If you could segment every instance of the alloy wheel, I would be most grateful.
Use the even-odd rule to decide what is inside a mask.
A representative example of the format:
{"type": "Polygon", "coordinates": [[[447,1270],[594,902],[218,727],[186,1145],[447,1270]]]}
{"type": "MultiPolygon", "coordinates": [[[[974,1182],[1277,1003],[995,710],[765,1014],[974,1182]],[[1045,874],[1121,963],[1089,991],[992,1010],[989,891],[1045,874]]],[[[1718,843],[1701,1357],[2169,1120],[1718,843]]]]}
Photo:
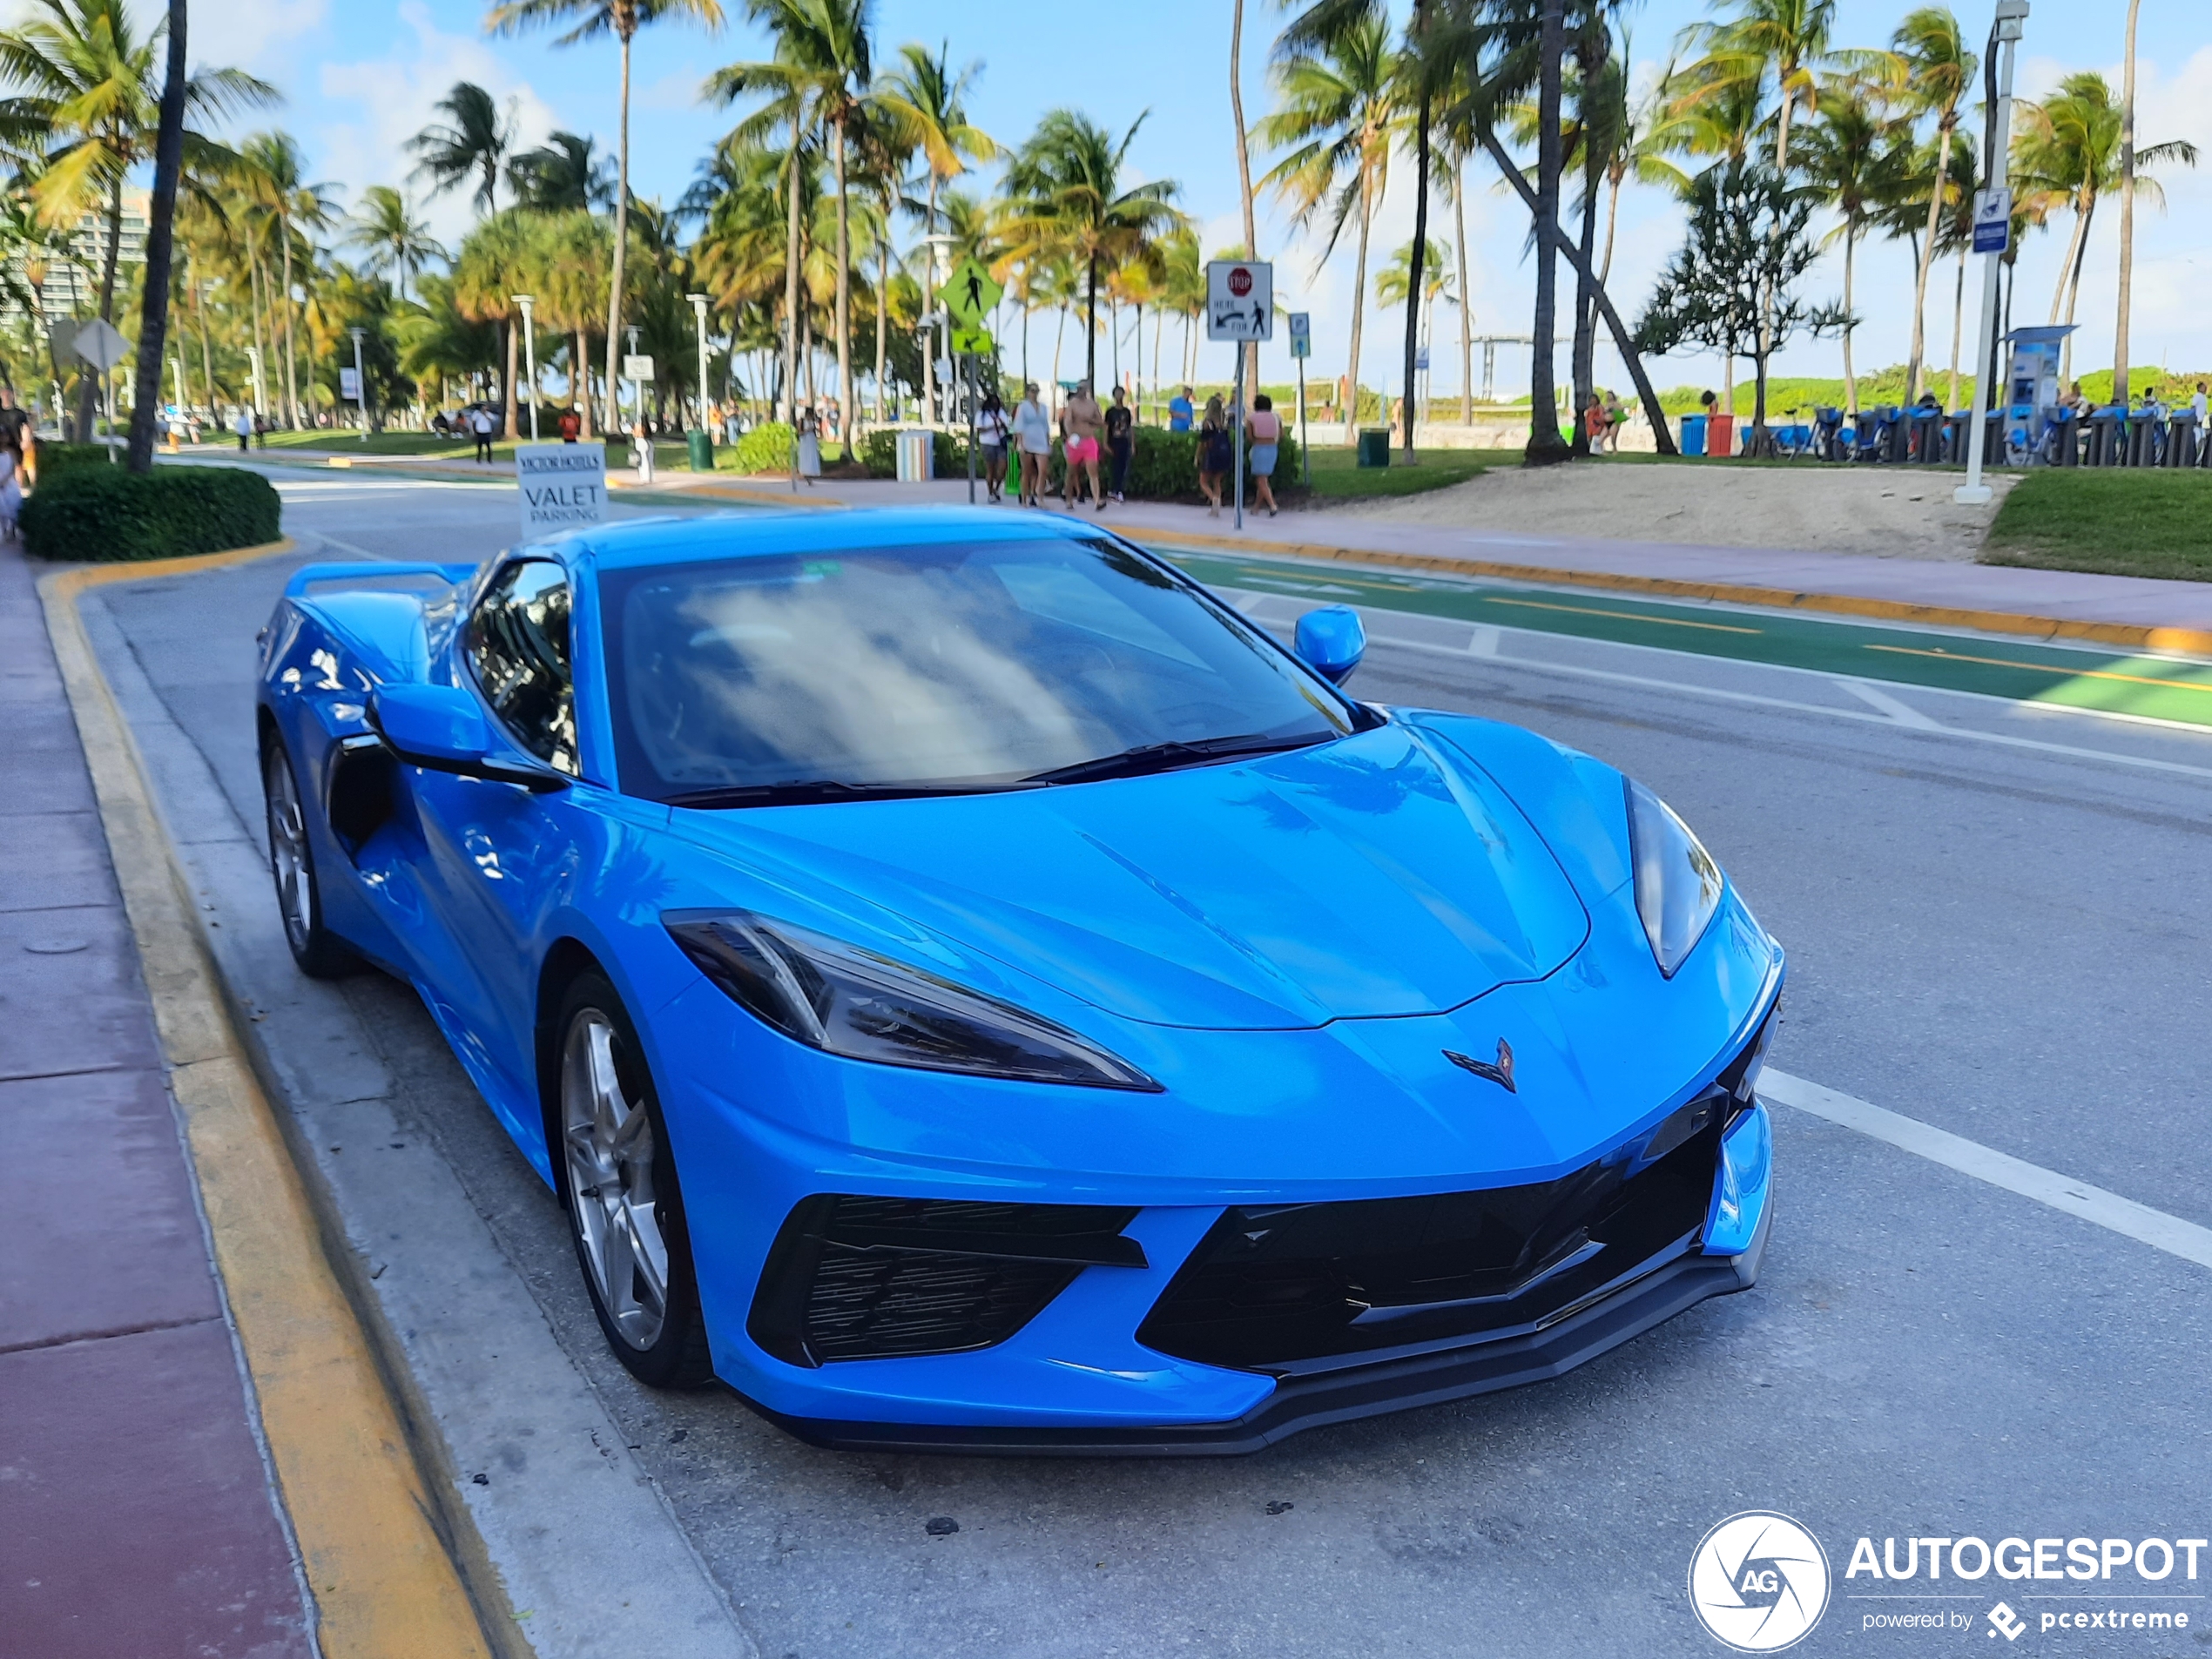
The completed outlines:
{"type": "Polygon", "coordinates": [[[660,1223],[655,1188],[656,1136],[643,1094],[624,1086],[619,1062],[622,1037],[608,1017],[597,1008],[584,1008],[571,1021],[563,1049],[561,1089],[563,1147],[570,1204],[590,1276],[609,1321],[627,1344],[641,1352],[651,1349],[660,1335],[668,1311],[669,1255],[660,1223]]]}

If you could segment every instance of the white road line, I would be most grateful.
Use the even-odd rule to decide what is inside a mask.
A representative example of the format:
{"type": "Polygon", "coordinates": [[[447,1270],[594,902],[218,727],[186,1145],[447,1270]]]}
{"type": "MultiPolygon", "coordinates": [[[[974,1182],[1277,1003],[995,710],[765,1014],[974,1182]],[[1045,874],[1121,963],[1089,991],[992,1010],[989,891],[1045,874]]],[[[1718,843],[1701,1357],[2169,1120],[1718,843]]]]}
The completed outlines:
{"type": "Polygon", "coordinates": [[[1897,724],[1920,730],[1944,730],[1942,725],[1921,711],[1910,706],[1886,691],[1859,679],[1838,677],[1834,683],[1840,688],[1887,715],[1897,724]]]}
{"type": "Polygon", "coordinates": [[[2212,1230],[1864,1101],[1769,1067],[1761,1073],[1759,1092],[1766,1098],[1835,1123],[2197,1264],[2212,1268],[2212,1230]]]}
{"type": "Polygon", "coordinates": [[[1489,624],[1473,624],[1471,636],[1466,649],[1469,655],[1488,658],[1495,658],[1501,656],[1502,633],[1500,627],[1489,624]]]}
{"type": "MultiPolygon", "coordinates": [[[[1900,723],[1883,713],[1810,704],[1730,689],[1706,686],[1516,657],[1499,659],[1503,664],[1516,668],[1638,686],[1667,692],[1703,696],[1754,705],[1866,723],[1896,730],[1900,723]]],[[[1973,741],[2212,779],[2212,768],[1972,729],[1939,725],[1924,734],[1931,738],[1973,741]]],[[[1465,659],[1467,650],[1378,634],[1371,637],[1375,644],[1465,659]]],[[[1761,668],[1778,666],[1759,663],[1761,668]]]]}

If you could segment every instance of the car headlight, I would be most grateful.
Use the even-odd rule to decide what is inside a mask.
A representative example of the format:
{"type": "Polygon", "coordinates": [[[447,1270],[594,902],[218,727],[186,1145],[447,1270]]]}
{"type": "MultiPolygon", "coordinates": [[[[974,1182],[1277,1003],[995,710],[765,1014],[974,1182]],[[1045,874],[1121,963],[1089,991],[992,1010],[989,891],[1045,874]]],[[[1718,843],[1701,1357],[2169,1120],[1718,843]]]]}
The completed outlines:
{"type": "Polygon", "coordinates": [[[1636,907],[1662,975],[1670,978],[1703,935],[1717,908],[1724,882],[1720,868],[1681,818],[1648,788],[1632,779],[1625,781],[1636,907]]]}
{"type": "Polygon", "coordinates": [[[887,957],[800,927],[742,910],[667,913],[662,921],[676,942],[710,980],[750,1013],[788,1037],[844,1057],[920,1069],[1032,1082],[1157,1092],[1162,1086],[1132,1065],[1055,1022],[887,957]]]}

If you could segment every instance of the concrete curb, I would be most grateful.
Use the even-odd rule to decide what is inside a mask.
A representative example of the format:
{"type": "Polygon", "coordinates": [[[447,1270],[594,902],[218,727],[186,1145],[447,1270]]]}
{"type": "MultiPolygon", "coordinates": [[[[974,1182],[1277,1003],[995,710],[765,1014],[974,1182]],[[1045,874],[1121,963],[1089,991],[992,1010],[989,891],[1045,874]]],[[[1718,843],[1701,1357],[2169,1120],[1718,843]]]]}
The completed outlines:
{"type": "Polygon", "coordinates": [[[38,583],[50,633],[78,726],[178,1101],[221,1277],[252,1378],[267,1446],[318,1610],[320,1649],[334,1659],[413,1659],[416,1655],[489,1656],[487,1622],[463,1581],[403,1413],[387,1386],[374,1345],[348,1296],[342,1270],[324,1248],[323,1222],[219,995],[204,936],[192,923],[174,849],[155,806],[143,759],[94,656],[77,603],[84,589],[127,576],[239,563],[273,549],[55,572],[38,583]]]}
{"type": "Polygon", "coordinates": [[[641,1649],[672,1659],[738,1659],[755,1651],[726,1598],[624,1443],[623,1432],[567,1352],[452,1170],[408,1115],[402,1092],[342,990],[298,975],[273,920],[263,849],[207,758],[170,715],[120,630],[96,599],[83,619],[145,763],[157,812],[246,1051],[287,1134],[291,1156],[318,1211],[326,1255],[338,1266],[408,1425],[466,1580],[476,1588],[500,1655],[612,1654],[641,1649]]]}
{"type": "Polygon", "coordinates": [[[1177,531],[1156,534],[1136,526],[1122,533],[1148,543],[1328,562],[1421,570],[1538,585],[1568,585],[1783,610],[1800,610],[2045,639],[2067,639],[2188,655],[2212,656],[2212,631],[2067,619],[1980,609],[1944,606],[1761,586],[1711,583],[1344,547],[1228,537],[1177,531]]]}

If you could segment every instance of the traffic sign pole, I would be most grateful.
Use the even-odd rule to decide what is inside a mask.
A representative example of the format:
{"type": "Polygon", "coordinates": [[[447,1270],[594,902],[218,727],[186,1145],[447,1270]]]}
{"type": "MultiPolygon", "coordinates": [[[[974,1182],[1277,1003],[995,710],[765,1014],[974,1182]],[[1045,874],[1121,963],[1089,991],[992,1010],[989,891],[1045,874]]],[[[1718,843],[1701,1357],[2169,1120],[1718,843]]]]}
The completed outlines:
{"type": "MultiPolygon", "coordinates": [[[[1977,374],[1968,436],[1967,478],[1953,493],[1959,504],[1979,505],[1991,502],[1993,494],[1983,479],[1988,424],[1999,371],[1994,341],[2002,249],[1986,255],[1980,324],[1980,349],[1988,354],[1977,374]]],[[[1998,0],[1991,45],[2000,55],[1996,108],[1991,131],[1995,136],[1989,168],[1989,187],[1992,192],[2006,190],[2014,53],[2029,10],[2027,0],[1998,0]]]]}
{"type": "Polygon", "coordinates": [[[976,422],[976,357],[971,354],[964,356],[968,394],[968,435],[967,466],[968,504],[975,505],[975,486],[976,481],[975,454],[977,432],[976,422]]]}
{"type": "Polygon", "coordinates": [[[1243,519],[1244,457],[1244,395],[1245,351],[1240,348],[1238,353],[1236,368],[1232,386],[1232,422],[1234,429],[1234,527],[1241,531],[1243,519]]]}

